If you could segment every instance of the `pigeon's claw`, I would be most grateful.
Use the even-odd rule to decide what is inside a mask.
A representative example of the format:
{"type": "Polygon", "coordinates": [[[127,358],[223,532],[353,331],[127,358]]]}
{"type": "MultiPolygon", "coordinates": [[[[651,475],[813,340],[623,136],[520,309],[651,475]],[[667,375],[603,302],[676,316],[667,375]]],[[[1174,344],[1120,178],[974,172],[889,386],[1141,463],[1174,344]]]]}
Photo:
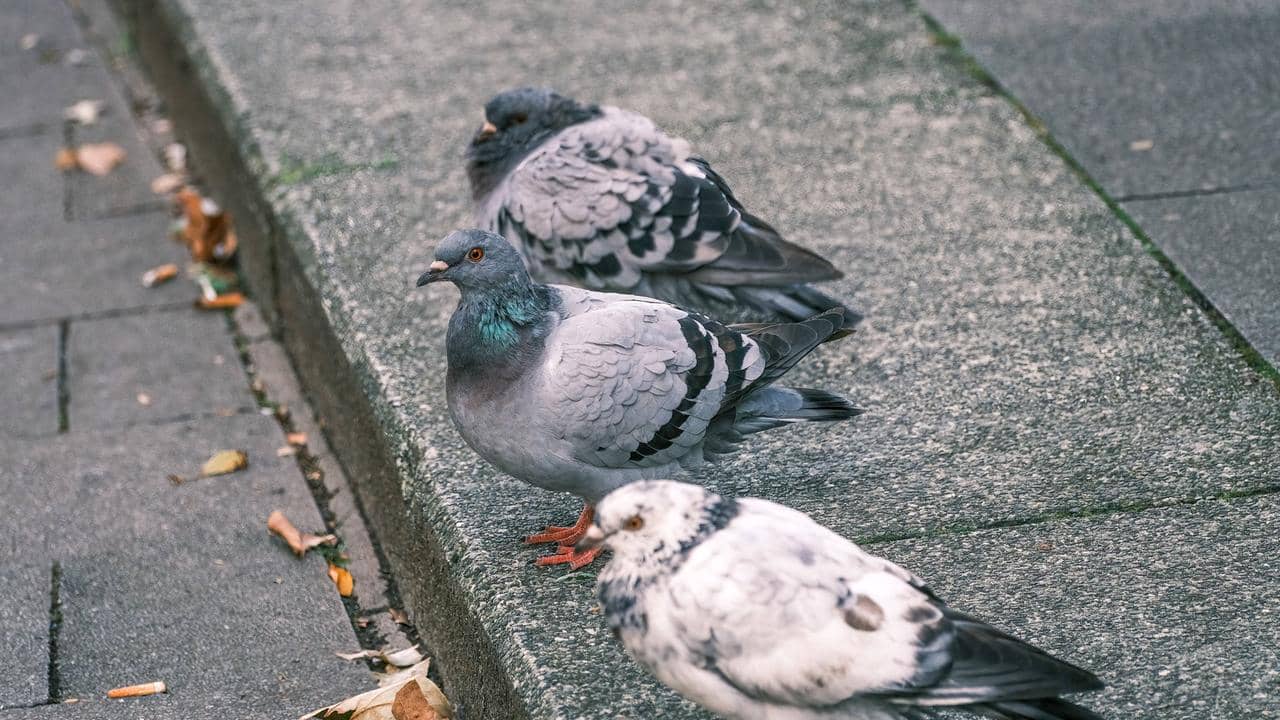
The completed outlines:
{"type": "Polygon", "coordinates": [[[547,566],[561,564],[568,564],[571,571],[576,571],[591,564],[596,559],[603,549],[602,547],[596,547],[579,552],[575,550],[574,545],[560,545],[555,553],[540,557],[534,562],[538,566],[547,566]]]}
{"type": "Polygon", "coordinates": [[[586,534],[594,519],[594,508],[589,504],[585,504],[578,519],[574,525],[566,527],[556,526],[547,526],[542,532],[526,537],[524,541],[527,544],[537,544],[556,543],[563,546],[572,546],[586,534]]]}

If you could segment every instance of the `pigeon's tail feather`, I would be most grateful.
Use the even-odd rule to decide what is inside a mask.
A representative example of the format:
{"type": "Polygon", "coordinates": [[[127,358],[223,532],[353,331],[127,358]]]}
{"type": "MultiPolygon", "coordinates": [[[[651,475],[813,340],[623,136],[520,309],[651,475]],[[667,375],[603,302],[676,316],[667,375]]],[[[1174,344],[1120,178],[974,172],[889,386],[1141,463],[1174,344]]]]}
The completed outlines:
{"type": "Polygon", "coordinates": [[[751,434],[790,424],[808,422],[831,422],[845,420],[861,414],[865,411],[855,407],[845,398],[825,391],[805,388],[769,387],[752,393],[731,412],[722,414],[715,419],[704,441],[704,455],[712,460],[735,451],[738,444],[751,434]]]}
{"type": "Polygon", "coordinates": [[[784,425],[802,422],[823,422],[847,420],[864,412],[839,395],[820,390],[803,388],[771,387],[752,394],[739,406],[733,428],[743,436],[784,425]]]}
{"type": "Polygon", "coordinates": [[[1002,720],[1103,720],[1101,716],[1084,707],[1059,698],[1045,698],[1041,699],[1014,700],[995,702],[974,706],[973,709],[1002,720]]]}
{"type": "Polygon", "coordinates": [[[733,325],[732,329],[742,332],[757,342],[766,359],[766,367],[763,374],[749,387],[753,390],[766,386],[787,372],[801,359],[821,344],[850,334],[847,328],[846,311],[843,307],[833,307],[800,322],[788,323],[733,325]]]}
{"type": "Polygon", "coordinates": [[[842,302],[808,285],[797,284],[777,287],[742,285],[725,288],[732,296],[735,304],[746,307],[765,316],[795,322],[802,321],[829,309],[838,308],[844,312],[843,329],[849,332],[863,319],[861,314],[849,308],[842,302]]]}

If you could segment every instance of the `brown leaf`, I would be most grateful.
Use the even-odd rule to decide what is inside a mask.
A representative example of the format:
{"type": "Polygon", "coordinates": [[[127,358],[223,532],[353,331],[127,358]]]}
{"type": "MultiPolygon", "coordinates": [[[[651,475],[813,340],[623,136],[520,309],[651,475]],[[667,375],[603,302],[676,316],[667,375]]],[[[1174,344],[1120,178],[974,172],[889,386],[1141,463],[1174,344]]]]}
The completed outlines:
{"type": "Polygon", "coordinates": [[[384,677],[376,689],[354,696],[334,705],[310,713],[299,720],[318,718],[325,720],[415,720],[431,719],[450,720],[455,716],[448,700],[436,685],[426,677],[430,662],[425,660],[412,667],[384,677]],[[401,700],[401,694],[406,686],[416,686],[417,690],[407,692],[401,700]],[[426,709],[418,702],[419,698],[426,703],[426,709]],[[406,714],[415,710],[419,715],[406,714]],[[428,710],[435,714],[423,714],[428,710]]]}
{"type": "Polygon", "coordinates": [[[248,464],[246,452],[239,450],[224,450],[216,453],[201,466],[201,477],[207,477],[231,473],[244,469],[248,464]]]}
{"type": "Polygon", "coordinates": [[[67,147],[62,147],[57,152],[54,163],[56,168],[60,171],[66,172],[75,169],[78,165],[76,153],[75,149],[67,147]]]}
{"type": "Polygon", "coordinates": [[[237,239],[232,229],[230,216],[215,203],[201,195],[190,187],[184,187],[176,194],[176,200],[183,213],[185,222],[181,232],[183,241],[195,262],[204,262],[225,261],[234,255],[237,245],[237,239]]]}
{"type": "Polygon", "coordinates": [[[153,268],[145,272],[142,276],[141,281],[144,287],[154,287],[170,280],[177,276],[179,271],[178,267],[174,264],[165,264],[153,268]]]}
{"type": "Polygon", "coordinates": [[[77,165],[84,171],[97,176],[104,176],[108,174],[124,161],[127,153],[119,145],[111,142],[80,145],[75,151],[77,165]]]}
{"type": "Polygon", "coordinates": [[[328,570],[328,574],[330,578],[334,583],[339,593],[343,597],[348,597],[352,595],[354,587],[354,579],[350,572],[344,568],[329,562],[328,570]]]}
{"type": "Polygon", "coordinates": [[[237,307],[243,303],[245,299],[242,293],[235,291],[218,295],[211,299],[202,297],[196,302],[197,308],[215,310],[222,309],[229,309],[237,307]]]}
{"type": "Polygon", "coordinates": [[[403,685],[395,694],[392,707],[392,717],[396,720],[438,720],[439,716],[427,700],[419,684],[410,682],[403,685]]]}
{"type": "Polygon", "coordinates": [[[150,406],[152,404],[152,400],[151,396],[147,393],[143,392],[139,392],[136,397],[136,399],[139,405],[146,407],[150,406]]]}
{"type": "Polygon", "coordinates": [[[307,445],[307,441],[308,439],[306,433],[302,432],[290,432],[287,436],[287,440],[290,445],[299,446],[303,446],[307,445]]]}
{"type": "Polygon", "coordinates": [[[268,530],[282,538],[298,557],[302,557],[309,549],[322,545],[337,545],[337,537],[331,534],[321,535],[300,532],[287,518],[282,512],[275,510],[269,516],[267,522],[268,530]]]}
{"type": "Polygon", "coordinates": [[[412,625],[406,613],[400,609],[394,608],[390,608],[388,611],[390,618],[396,623],[400,625],[408,626],[412,625]]]}
{"type": "Polygon", "coordinates": [[[175,474],[170,474],[166,477],[172,485],[177,486],[182,484],[187,481],[183,476],[175,474]]]}

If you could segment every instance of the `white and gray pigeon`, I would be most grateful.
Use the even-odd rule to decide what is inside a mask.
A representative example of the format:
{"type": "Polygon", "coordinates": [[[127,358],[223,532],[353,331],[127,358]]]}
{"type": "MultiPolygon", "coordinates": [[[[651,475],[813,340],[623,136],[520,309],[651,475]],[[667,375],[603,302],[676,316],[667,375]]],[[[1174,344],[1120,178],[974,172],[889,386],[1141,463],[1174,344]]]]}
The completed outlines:
{"type": "MultiPolygon", "coordinates": [[[[532,275],[540,281],[572,284],[596,290],[639,294],[740,319],[799,321],[843,304],[808,285],[843,275],[821,256],[783,239],[773,228],[744,209],[723,179],[681,139],[668,136],[642,115],[615,107],[583,104],[548,89],[522,88],[499,93],[485,105],[485,122],[468,147],[467,159],[477,225],[508,238],[522,254],[532,275]]],[[[845,307],[845,324],[851,328],[861,317],[845,307]]]]}
{"type": "Polygon", "coordinates": [[[535,283],[516,252],[504,238],[479,230],[462,230],[445,237],[418,285],[447,280],[459,287],[461,298],[448,326],[446,387],[449,411],[462,437],[481,457],[508,474],[542,488],[573,493],[588,503],[577,525],[550,529],[530,541],[561,543],[561,552],[540,564],[565,562],[577,568],[595,557],[574,556],[572,544],[590,524],[590,505],[617,487],[641,479],[672,476],[696,467],[705,459],[728,453],[748,434],[792,423],[844,420],[859,413],[846,399],[824,391],[775,386],[774,382],[817,345],[843,333],[843,311],[835,308],[803,322],[733,327],[655,299],[535,283]]]}
{"type": "Polygon", "coordinates": [[[697,486],[669,481],[646,481],[622,487],[599,502],[594,523],[579,544],[580,550],[608,548],[613,557],[598,577],[597,594],[608,624],[629,654],[667,686],[722,717],[746,720],[916,720],[949,707],[1005,720],[1102,720],[1094,713],[1057,696],[1103,688],[1097,677],[944,604],[918,577],[891,562],[872,555],[798,511],[765,500],[724,498],[697,486]]]}

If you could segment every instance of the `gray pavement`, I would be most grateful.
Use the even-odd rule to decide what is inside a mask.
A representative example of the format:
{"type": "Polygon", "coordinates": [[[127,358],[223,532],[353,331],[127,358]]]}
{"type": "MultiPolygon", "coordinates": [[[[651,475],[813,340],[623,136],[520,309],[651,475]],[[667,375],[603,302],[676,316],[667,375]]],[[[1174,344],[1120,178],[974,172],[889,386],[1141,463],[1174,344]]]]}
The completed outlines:
{"type": "Polygon", "coordinates": [[[1280,317],[1275,300],[1280,283],[1280,58],[1274,46],[1280,31],[1280,5],[1266,0],[1146,0],[994,3],[975,0],[922,0],[921,4],[1008,90],[1032,111],[1093,178],[1134,217],[1149,237],[1275,368],[1280,366],[1280,317]]]}
{"type": "MultiPolygon", "coordinates": [[[[140,273],[163,262],[183,263],[185,252],[167,239],[169,217],[147,185],[160,171],[111,76],[63,2],[7,2],[0,10],[0,92],[13,101],[0,104],[0,169],[7,181],[0,198],[0,368],[0,492],[4,511],[0,536],[0,719],[293,717],[374,686],[366,667],[334,656],[385,640],[406,644],[386,617],[390,590],[357,509],[330,496],[350,497],[340,467],[331,462],[315,478],[329,489],[314,495],[298,458],[277,454],[287,444],[282,424],[259,408],[227,315],[192,308],[198,289],[184,277],[152,290],[140,287],[140,273]],[[64,136],[63,107],[81,99],[105,99],[108,110],[100,124],[70,133],[75,142],[112,140],[128,148],[127,162],[108,177],[58,173],[52,159],[64,136]],[[265,531],[266,517],[277,508],[304,530],[337,529],[351,549],[358,594],[345,602],[337,595],[321,557],[298,558],[265,531]],[[247,451],[249,467],[233,475],[197,478],[201,462],[225,447],[247,451]],[[158,680],[168,683],[167,695],[111,701],[104,694],[113,687],[158,680]],[[17,39],[28,32],[40,35],[38,48],[23,50],[17,39]],[[63,61],[76,48],[87,52],[80,65],[63,61]]],[[[252,371],[270,399],[291,381],[288,361],[252,371]]],[[[257,358],[277,346],[258,333],[249,354],[257,358]]],[[[295,416],[311,414],[297,390],[290,397],[295,416]]],[[[307,444],[326,447],[317,427],[307,444]]]]}
{"type": "Polygon", "coordinates": [[[211,137],[211,123],[232,143],[195,146],[197,159],[239,155],[240,167],[218,180],[224,188],[243,188],[242,171],[268,190],[257,202],[278,264],[257,270],[264,287],[283,288],[279,311],[318,394],[347,391],[326,401],[330,427],[356,426],[335,449],[345,462],[363,466],[361,495],[412,602],[415,620],[436,649],[450,690],[481,717],[705,717],[628,663],[592,609],[592,577],[535,569],[519,535],[577,510],[572,499],[530,489],[488,467],[459,440],[445,409],[443,338],[455,291],[411,287],[439,238],[470,221],[461,152],[490,93],[523,83],[550,84],[585,99],[624,104],[691,140],[734,186],[740,199],[789,236],[821,251],[849,273],[832,291],[852,297],[869,318],[855,337],[817,353],[794,371],[796,379],[844,389],[870,412],[836,428],[772,432],[707,475],[721,491],[784,501],[912,566],[955,602],[1102,674],[1111,688],[1085,701],[1107,716],[1136,718],[1277,717],[1275,593],[1256,590],[1274,553],[1272,493],[1280,488],[1280,393],[1172,280],[1125,225],[1031,129],[1015,107],[980,83],[910,6],[895,2],[788,4],[696,3],[668,11],[619,3],[428,5],[391,0],[313,4],[298,0],[213,7],[190,0],[165,0],[143,25],[157,35],[146,58],[190,106],[191,137],[211,137]],[[1042,536],[1053,551],[1027,546],[1042,536]]]}

